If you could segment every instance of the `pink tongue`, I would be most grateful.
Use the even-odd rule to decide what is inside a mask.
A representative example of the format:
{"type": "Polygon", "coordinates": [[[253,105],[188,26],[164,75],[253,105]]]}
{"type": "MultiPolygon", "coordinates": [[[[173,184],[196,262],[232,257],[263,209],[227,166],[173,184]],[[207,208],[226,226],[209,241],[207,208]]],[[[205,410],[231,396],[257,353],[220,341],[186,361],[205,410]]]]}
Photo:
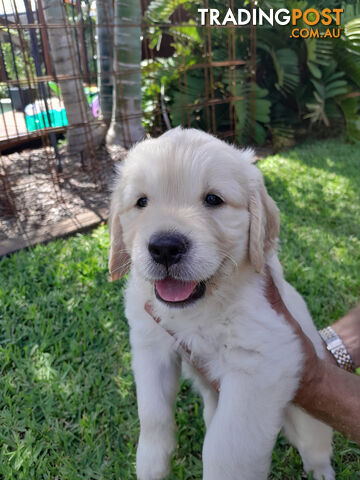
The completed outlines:
{"type": "Polygon", "coordinates": [[[186,300],[190,296],[194,290],[197,284],[196,282],[185,282],[178,280],[170,278],[166,278],[166,279],[155,282],[156,289],[159,296],[164,300],[170,302],[177,302],[186,300]]]}

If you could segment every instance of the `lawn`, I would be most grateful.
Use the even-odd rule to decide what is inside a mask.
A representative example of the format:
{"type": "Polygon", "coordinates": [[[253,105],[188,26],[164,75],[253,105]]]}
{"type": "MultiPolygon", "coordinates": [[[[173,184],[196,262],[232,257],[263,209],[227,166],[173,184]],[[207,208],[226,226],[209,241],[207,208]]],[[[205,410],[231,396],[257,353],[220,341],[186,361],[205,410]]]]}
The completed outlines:
{"type": "MultiPolygon", "coordinates": [[[[121,284],[107,282],[107,254],[109,243],[107,228],[103,225],[91,233],[41,245],[0,260],[0,479],[53,480],[103,479],[122,480],[135,479],[135,453],[139,426],[137,417],[134,382],[131,371],[127,324],[123,314],[121,284]]],[[[282,223],[280,254],[286,277],[304,296],[319,328],[339,317],[360,300],[360,161],[358,149],[335,140],[302,145],[291,151],[261,160],[260,167],[265,174],[268,190],[280,207],[282,223]]],[[[176,410],[178,446],[173,459],[171,479],[201,479],[201,449],[204,432],[200,399],[183,383],[176,410]]],[[[336,433],[333,463],[339,480],[360,478],[360,449],[340,435],[336,433]]],[[[272,479],[297,480],[302,478],[302,468],[299,454],[280,436],[273,456],[272,479]]]]}

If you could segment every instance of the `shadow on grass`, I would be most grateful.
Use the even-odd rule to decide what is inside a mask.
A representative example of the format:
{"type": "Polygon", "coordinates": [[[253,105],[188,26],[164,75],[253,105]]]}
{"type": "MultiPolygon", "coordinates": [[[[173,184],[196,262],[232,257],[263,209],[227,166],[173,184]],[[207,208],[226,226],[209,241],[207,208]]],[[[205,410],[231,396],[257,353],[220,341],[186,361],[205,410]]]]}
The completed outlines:
{"type": "MultiPolygon", "coordinates": [[[[353,213],[339,208],[338,203],[338,199],[334,197],[330,199],[324,194],[323,185],[319,182],[312,182],[311,197],[316,197],[316,204],[309,202],[308,206],[300,207],[287,188],[287,183],[278,177],[274,178],[264,175],[266,184],[269,194],[273,197],[277,204],[284,219],[281,228],[286,228],[286,219],[288,218],[295,222],[298,226],[315,226],[323,231],[324,234],[328,233],[334,236],[347,236],[354,235],[360,237],[359,218],[354,217],[353,213]]],[[[309,196],[309,187],[299,188],[296,190],[304,196],[309,196]]],[[[358,202],[360,206],[360,181],[359,183],[358,202]]]]}
{"type": "Polygon", "coordinates": [[[306,143],[296,148],[292,151],[286,152],[286,158],[290,160],[296,160],[300,161],[305,165],[309,167],[313,167],[348,178],[351,182],[356,190],[360,191],[359,158],[359,145],[344,144],[341,140],[333,140],[324,142],[319,141],[312,144],[306,143]]]}
{"type": "Polygon", "coordinates": [[[260,166],[263,171],[268,191],[277,203],[281,212],[281,248],[280,255],[286,277],[304,296],[319,327],[329,323],[345,313],[351,307],[359,303],[360,280],[358,273],[360,262],[360,178],[356,151],[353,147],[341,145],[342,158],[337,150],[338,146],[333,141],[328,145],[321,142],[317,145],[297,148],[294,152],[263,161],[260,166]],[[305,166],[311,168],[304,171],[305,166]],[[326,173],[320,174],[321,169],[326,173]]]}

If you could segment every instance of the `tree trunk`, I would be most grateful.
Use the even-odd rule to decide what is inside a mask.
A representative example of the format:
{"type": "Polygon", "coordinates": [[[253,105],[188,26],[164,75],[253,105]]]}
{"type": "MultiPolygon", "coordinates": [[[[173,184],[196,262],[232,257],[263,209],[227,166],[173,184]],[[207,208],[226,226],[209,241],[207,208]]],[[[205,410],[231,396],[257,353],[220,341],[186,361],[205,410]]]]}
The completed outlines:
{"type": "Polygon", "coordinates": [[[132,144],[144,138],[145,134],[142,124],[141,83],[141,15],[140,0],[115,0],[114,58],[114,63],[115,83],[113,91],[113,106],[111,123],[107,134],[106,141],[108,145],[119,145],[127,148],[132,144]]]}
{"type": "Polygon", "coordinates": [[[109,126],[112,114],[113,94],[113,77],[112,73],[113,65],[113,30],[111,26],[113,22],[113,13],[112,0],[96,0],[96,20],[97,50],[97,60],[98,82],[100,113],[100,118],[109,126]]]}
{"type": "Polygon", "coordinates": [[[86,100],[78,62],[76,52],[73,28],[69,24],[66,14],[63,0],[43,0],[43,8],[45,20],[46,21],[51,53],[55,68],[57,81],[61,89],[62,96],[68,120],[67,135],[67,148],[69,153],[82,152],[90,148],[94,148],[102,142],[105,132],[104,126],[95,121],[86,100]]]}

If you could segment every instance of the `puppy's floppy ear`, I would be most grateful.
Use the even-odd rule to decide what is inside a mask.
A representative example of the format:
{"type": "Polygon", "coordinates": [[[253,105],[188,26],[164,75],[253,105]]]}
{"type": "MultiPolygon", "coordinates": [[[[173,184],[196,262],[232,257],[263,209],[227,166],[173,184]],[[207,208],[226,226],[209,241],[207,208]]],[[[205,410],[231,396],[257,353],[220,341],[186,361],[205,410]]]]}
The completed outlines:
{"type": "Polygon", "coordinates": [[[121,225],[119,212],[120,210],[119,200],[120,196],[122,172],[124,167],[124,161],[116,163],[116,174],[113,187],[109,219],[110,239],[111,240],[108,263],[109,273],[110,271],[111,281],[114,281],[124,276],[128,271],[131,263],[129,254],[127,253],[123,239],[123,234],[121,225]]]}
{"type": "Polygon", "coordinates": [[[275,247],[280,228],[280,217],[278,208],[273,200],[268,194],[264,185],[263,179],[259,178],[256,183],[252,185],[249,201],[250,224],[249,241],[249,258],[256,271],[261,273],[264,261],[264,256],[266,252],[275,247]]]}
{"type": "Polygon", "coordinates": [[[125,246],[123,240],[123,236],[122,229],[118,212],[114,208],[110,213],[109,223],[110,231],[111,244],[109,254],[108,266],[112,282],[124,276],[128,272],[130,265],[130,257],[126,251],[125,246]]]}

